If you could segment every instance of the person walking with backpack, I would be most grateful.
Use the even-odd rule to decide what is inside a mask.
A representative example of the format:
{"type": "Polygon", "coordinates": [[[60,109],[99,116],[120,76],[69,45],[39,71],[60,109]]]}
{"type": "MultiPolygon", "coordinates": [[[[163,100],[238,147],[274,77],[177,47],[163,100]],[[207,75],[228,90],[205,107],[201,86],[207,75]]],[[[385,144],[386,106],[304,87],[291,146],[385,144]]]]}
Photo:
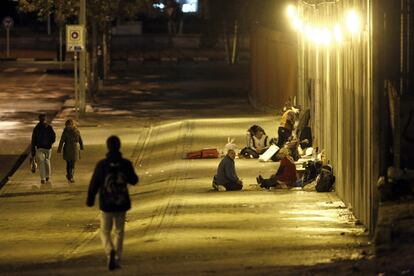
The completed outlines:
{"type": "Polygon", "coordinates": [[[56,135],[54,131],[52,126],[46,123],[46,114],[40,114],[38,118],[39,118],[39,123],[35,127],[32,133],[31,146],[31,158],[36,157],[39,167],[41,182],[41,184],[50,184],[51,166],[50,160],[52,151],[52,146],[56,139],[56,135]]]}
{"type": "Polygon", "coordinates": [[[124,229],[126,213],[131,207],[131,203],[127,187],[127,184],[134,185],[138,183],[139,179],[134,170],[131,161],[123,158],[120,150],[121,144],[120,139],[116,136],[110,136],[106,142],[108,152],[105,159],[101,160],[97,164],[90,182],[87,199],[87,206],[92,207],[94,204],[96,195],[99,191],[99,203],[101,212],[101,239],[106,253],[108,257],[108,269],[113,270],[120,267],[123,249],[124,229]],[[115,224],[115,241],[112,240],[111,235],[113,224],[115,224]]]}
{"type": "Polygon", "coordinates": [[[62,134],[59,144],[58,149],[58,153],[61,153],[63,147],[63,158],[66,162],[66,178],[70,183],[74,183],[74,178],[75,162],[80,159],[80,155],[79,150],[83,150],[83,142],[81,137],[80,132],[75,123],[72,119],[68,119],[65,123],[65,127],[62,134]],[[80,149],[78,146],[79,143],[80,149]]]}

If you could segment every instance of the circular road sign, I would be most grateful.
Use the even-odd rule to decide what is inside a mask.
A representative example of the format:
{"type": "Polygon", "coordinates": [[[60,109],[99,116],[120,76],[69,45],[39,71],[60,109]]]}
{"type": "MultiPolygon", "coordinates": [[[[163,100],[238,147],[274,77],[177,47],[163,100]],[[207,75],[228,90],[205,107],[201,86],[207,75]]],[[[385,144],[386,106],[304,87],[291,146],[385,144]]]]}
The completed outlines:
{"type": "Polygon", "coordinates": [[[71,34],[71,38],[74,40],[78,40],[79,38],[79,32],[77,31],[72,31],[71,34]]]}
{"type": "Polygon", "coordinates": [[[4,17],[2,21],[4,27],[8,29],[9,28],[13,27],[14,23],[14,21],[12,17],[8,16],[6,17],[4,17]]]}

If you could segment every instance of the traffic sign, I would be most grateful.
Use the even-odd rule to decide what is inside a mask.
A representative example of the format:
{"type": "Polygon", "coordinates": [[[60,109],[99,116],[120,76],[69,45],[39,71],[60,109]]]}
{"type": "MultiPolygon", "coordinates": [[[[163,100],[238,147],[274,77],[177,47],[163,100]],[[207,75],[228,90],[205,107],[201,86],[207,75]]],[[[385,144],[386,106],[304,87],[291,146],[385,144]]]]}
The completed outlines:
{"type": "Polygon", "coordinates": [[[67,51],[73,51],[77,52],[81,51],[85,49],[85,37],[84,32],[85,34],[85,29],[83,25],[67,25],[66,32],[66,37],[67,51]]]}
{"type": "Polygon", "coordinates": [[[14,21],[12,17],[8,16],[6,17],[4,17],[2,21],[3,25],[6,29],[11,29],[9,28],[13,27],[14,23],[14,21]]]}

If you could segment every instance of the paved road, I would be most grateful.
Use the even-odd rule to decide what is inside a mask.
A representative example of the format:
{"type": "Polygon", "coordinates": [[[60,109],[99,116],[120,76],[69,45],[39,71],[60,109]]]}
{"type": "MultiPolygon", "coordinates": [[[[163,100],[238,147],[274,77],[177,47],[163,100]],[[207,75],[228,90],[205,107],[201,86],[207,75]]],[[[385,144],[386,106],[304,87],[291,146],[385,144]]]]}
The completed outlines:
{"type": "MultiPolygon", "coordinates": [[[[57,154],[52,154],[53,172],[52,189],[38,189],[38,176],[31,174],[26,162],[0,192],[0,234],[0,270],[10,275],[93,275],[106,273],[105,262],[99,238],[99,211],[85,207],[86,190],[94,165],[105,153],[104,141],[109,134],[121,136],[124,155],[132,160],[141,178],[141,184],[130,189],[133,207],[128,216],[123,267],[116,275],[274,275],[296,273],[320,262],[326,263],[336,259],[352,259],[360,257],[367,243],[363,227],[357,226],[350,213],[333,193],[322,193],[299,191],[264,191],[257,187],[254,179],[257,174],[269,175],[277,169],[278,163],[259,163],[255,160],[236,160],[238,171],[246,184],[242,192],[214,192],[211,188],[211,179],[219,160],[187,160],[182,158],[186,152],[207,147],[221,148],[231,135],[242,148],[246,129],[253,123],[261,124],[271,137],[276,135],[275,116],[257,112],[247,102],[248,67],[206,66],[142,67],[119,70],[108,84],[107,89],[98,95],[95,111],[80,121],[80,127],[85,143],[85,149],[76,171],[76,184],[70,187],[64,178],[64,163],[57,154]]],[[[54,122],[59,136],[65,117],[72,115],[64,110],[54,122]]]]}
{"type": "Polygon", "coordinates": [[[66,76],[50,75],[44,73],[45,69],[57,66],[50,63],[40,62],[2,62],[0,65],[0,182],[4,179],[15,163],[25,152],[30,142],[31,131],[37,120],[37,116],[41,111],[53,117],[60,110],[64,101],[73,91],[73,85],[70,77],[66,76]]]}

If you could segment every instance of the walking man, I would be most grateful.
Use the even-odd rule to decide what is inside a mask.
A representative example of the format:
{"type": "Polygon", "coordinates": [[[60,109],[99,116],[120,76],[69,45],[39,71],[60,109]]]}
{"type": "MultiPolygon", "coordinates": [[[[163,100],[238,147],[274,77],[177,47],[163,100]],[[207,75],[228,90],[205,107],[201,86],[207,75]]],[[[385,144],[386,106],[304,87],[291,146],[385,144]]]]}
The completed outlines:
{"type": "Polygon", "coordinates": [[[52,126],[46,123],[46,114],[39,114],[39,123],[35,127],[32,133],[31,148],[31,155],[34,159],[35,155],[39,165],[40,176],[41,180],[41,184],[50,184],[51,166],[50,161],[53,143],[55,142],[56,136],[52,126]]]}
{"type": "Polygon", "coordinates": [[[234,161],[236,154],[233,149],[229,149],[226,156],[220,162],[217,170],[217,174],[214,176],[212,185],[215,190],[220,190],[220,186],[224,186],[226,191],[230,191],[241,190],[243,186],[241,179],[237,175],[235,167],[235,163],[234,161]]]}
{"type": "Polygon", "coordinates": [[[101,212],[101,239],[108,258],[108,269],[113,270],[120,267],[123,247],[124,229],[126,213],[131,207],[131,203],[127,187],[128,183],[133,185],[137,184],[139,179],[135,172],[131,162],[123,158],[120,150],[121,144],[120,139],[116,136],[110,136],[106,141],[108,152],[105,159],[98,162],[90,182],[87,199],[87,206],[93,207],[96,195],[99,191],[99,203],[101,212]],[[115,224],[115,241],[112,240],[111,235],[113,224],[115,224]]]}

